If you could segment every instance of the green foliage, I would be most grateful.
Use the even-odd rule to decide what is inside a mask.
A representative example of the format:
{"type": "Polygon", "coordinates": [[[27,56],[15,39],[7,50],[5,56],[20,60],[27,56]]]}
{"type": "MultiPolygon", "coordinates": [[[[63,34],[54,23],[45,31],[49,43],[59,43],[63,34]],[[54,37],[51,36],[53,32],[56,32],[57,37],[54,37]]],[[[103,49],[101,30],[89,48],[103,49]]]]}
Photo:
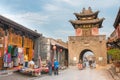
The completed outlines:
{"type": "Polygon", "coordinates": [[[107,51],[108,55],[111,55],[114,60],[120,60],[120,49],[111,49],[107,51]]]}

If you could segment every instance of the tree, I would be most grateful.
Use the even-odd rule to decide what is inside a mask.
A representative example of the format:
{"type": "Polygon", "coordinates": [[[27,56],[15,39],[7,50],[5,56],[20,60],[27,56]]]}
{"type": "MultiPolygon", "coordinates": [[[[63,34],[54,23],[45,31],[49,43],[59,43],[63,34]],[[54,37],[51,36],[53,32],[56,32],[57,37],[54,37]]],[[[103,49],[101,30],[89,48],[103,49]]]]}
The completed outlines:
{"type": "Polygon", "coordinates": [[[107,51],[108,55],[111,55],[112,57],[112,59],[116,60],[120,60],[120,49],[111,49],[107,51]]]}

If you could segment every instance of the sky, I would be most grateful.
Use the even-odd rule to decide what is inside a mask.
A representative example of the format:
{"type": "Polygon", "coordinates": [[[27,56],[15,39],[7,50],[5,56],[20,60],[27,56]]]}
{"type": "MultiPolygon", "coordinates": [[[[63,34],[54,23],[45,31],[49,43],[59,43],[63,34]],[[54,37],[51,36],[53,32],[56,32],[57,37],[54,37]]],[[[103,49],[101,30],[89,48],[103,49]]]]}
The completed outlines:
{"type": "Polygon", "coordinates": [[[105,20],[103,22],[103,28],[99,28],[101,29],[99,30],[101,35],[103,34],[107,36],[107,37],[111,34],[114,29],[113,25],[119,9],[120,7],[120,0],[0,0],[0,15],[4,16],[26,27],[32,30],[37,30],[37,32],[43,34],[43,36],[52,38],[57,39],[61,39],[64,41],[68,41],[68,36],[75,36],[75,32],[73,27],[69,21],[70,20],[75,20],[76,18],[74,14],[72,13],[77,13],[81,12],[83,8],[89,9],[87,8],[90,7],[91,7],[93,11],[94,12],[98,10],[100,11],[98,15],[99,18],[103,18],[104,16],[105,20]]]}

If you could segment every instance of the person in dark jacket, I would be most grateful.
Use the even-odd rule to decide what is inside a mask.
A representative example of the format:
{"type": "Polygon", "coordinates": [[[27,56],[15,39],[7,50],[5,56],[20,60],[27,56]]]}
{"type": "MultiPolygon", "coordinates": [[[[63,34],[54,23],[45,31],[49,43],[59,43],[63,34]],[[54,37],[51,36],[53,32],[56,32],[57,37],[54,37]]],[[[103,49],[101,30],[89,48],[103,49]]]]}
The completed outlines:
{"type": "Polygon", "coordinates": [[[47,63],[49,71],[49,75],[52,75],[52,62],[49,60],[47,60],[47,63]]]}

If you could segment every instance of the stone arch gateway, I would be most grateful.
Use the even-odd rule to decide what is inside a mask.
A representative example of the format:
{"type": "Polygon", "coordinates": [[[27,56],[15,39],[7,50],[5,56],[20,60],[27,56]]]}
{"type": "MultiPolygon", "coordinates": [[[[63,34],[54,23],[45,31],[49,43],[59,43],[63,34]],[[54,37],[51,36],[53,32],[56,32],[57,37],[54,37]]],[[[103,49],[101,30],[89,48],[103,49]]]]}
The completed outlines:
{"type": "Polygon", "coordinates": [[[79,59],[79,56],[82,55],[82,51],[87,50],[91,50],[94,54],[96,58],[96,63],[99,65],[106,65],[107,63],[106,45],[106,36],[104,35],[99,35],[99,28],[103,27],[102,26],[102,23],[104,19],[104,18],[99,19],[98,16],[99,11],[93,12],[92,11],[90,7],[89,7],[87,11],[84,7],[82,11],[83,12],[78,13],[74,13],[77,18],[77,20],[70,20],[70,21],[73,26],[75,30],[75,34],[77,35],[73,36],[69,36],[68,38],[68,42],[69,58],[69,64],[74,64],[78,63],[79,59]]]}
{"type": "Polygon", "coordinates": [[[79,60],[83,60],[83,58],[86,53],[86,52],[90,52],[94,54],[94,52],[88,49],[85,49],[81,51],[79,56],[79,60]]]}

